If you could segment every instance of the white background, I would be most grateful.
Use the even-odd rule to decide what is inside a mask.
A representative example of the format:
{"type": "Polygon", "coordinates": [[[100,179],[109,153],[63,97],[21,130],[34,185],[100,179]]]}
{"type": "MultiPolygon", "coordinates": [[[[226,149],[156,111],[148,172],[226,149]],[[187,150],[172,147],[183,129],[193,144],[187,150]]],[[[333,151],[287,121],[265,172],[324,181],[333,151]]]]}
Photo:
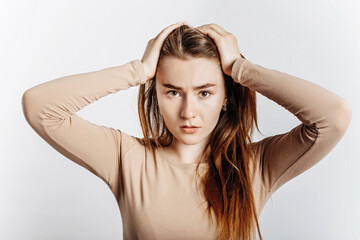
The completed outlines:
{"type": "MultiPolygon", "coordinates": [[[[277,191],[267,203],[259,219],[264,240],[299,239],[333,240],[344,239],[360,239],[360,163],[359,145],[360,35],[360,4],[355,0],[312,0],[290,1],[283,0],[237,1],[182,0],[176,1],[114,1],[66,1],[24,0],[20,1],[0,1],[0,104],[1,110],[0,141],[0,239],[122,239],[122,222],[116,201],[107,185],[94,175],[61,155],[36,134],[25,120],[21,106],[21,98],[24,91],[35,85],[63,76],[124,64],[135,59],[141,59],[148,40],[172,23],[184,20],[194,27],[208,23],[217,23],[237,37],[240,50],[247,59],[264,67],[271,68],[303,78],[323,86],[348,100],[353,108],[353,118],[347,133],[334,149],[315,166],[288,182],[277,191]]],[[[137,100],[138,86],[107,96],[79,111],[78,115],[95,123],[120,129],[135,136],[142,136],[137,113],[137,100]]],[[[289,131],[301,122],[283,107],[258,94],[259,129],[267,136],[289,131]]]]}

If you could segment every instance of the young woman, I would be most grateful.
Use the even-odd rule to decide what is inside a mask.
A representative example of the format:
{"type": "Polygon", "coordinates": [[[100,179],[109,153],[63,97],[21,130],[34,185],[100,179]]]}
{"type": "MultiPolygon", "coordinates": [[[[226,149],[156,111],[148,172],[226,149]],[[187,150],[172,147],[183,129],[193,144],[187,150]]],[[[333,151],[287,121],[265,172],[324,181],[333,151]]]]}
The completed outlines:
{"type": "Polygon", "coordinates": [[[261,240],[258,218],[265,204],[274,192],[285,183],[313,166],[331,151],[344,135],[351,120],[352,112],[349,103],[341,97],[309,81],[255,64],[244,58],[238,48],[236,37],[216,24],[208,24],[195,28],[182,23],[170,25],[149,41],[142,59],[137,59],[120,66],[111,67],[96,71],[68,76],[43,83],[26,91],[22,100],[24,114],[29,124],[42,138],[63,155],[85,168],[103,180],[109,187],[117,200],[122,218],[124,239],[255,239],[256,228],[261,240]],[[76,112],[100,98],[140,84],[138,107],[140,121],[144,137],[140,138],[129,135],[122,130],[97,125],[79,117],[76,112]],[[302,122],[288,132],[265,138],[257,142],[251,142],[254,124],[258,130],[256,108],[256,91],[284,107],[302,122]]]}

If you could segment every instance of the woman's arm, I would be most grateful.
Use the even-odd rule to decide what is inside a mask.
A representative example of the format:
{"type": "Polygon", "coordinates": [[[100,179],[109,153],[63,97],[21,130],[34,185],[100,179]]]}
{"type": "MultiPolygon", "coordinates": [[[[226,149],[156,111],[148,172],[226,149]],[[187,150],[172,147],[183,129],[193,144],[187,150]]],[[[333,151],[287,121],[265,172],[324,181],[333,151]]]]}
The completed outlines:
{"type": "Polygon", "coordinates": [[[276,70],[268,69],[253,63],[246,59],[240,57],[234,63],[231,75],[233,78],[238,80],[240,84],[260,93],[266,97],[274,101],[285,108],[297,117],[302,123],[294,128],[289,132],[268,137],[256,143],[260,154],[260,160],[257,171],[261,172],[264,185],[269,192],[274,192],[285,183],[313,166],[328,154],[342,138],[348,128],[352,115],[350,104],[344,99],[330,91],[320,86],[308,81],[276,70]]]}
{"type": "Polygon", "coordinates": [[[85,168],[99,177],[107,184],[114,193],[118,190],[118,177],[122,158],[127,151],[135,143],[135,138],[124,133],[117,129],[97,125],[82,118],[75,113],[93,102],[105,96],[146,82],[144,69],[140,60],[134,60],[121,66],[111,67],[92,72],[77,74],[63,77],[43,83],[29,89],[23,94],[22,101],[23,112],[27,121],[34,130],[49,144],[59,152],[71,160],[85,168]]]}

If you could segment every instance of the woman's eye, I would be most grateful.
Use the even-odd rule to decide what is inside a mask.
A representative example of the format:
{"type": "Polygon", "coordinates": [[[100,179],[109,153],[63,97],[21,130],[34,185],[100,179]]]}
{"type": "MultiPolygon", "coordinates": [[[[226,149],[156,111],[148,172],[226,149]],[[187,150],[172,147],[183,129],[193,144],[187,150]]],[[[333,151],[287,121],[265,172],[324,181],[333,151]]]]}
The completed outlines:
{"type": "MultiPolygon", "coordinates": [[[[207,95],[205,97],[209,96],[211,93],[207,91],[204,91],[200,93],[207,93],[207,95]]],[[[203,94],[203,96],[204,96],[204,95],[203,94]]]]}
{"type": "MultiPolygon", "coordinates": [[[[212,92],[206,91],[202,91],[201,93],[202,97],[207,97],[212,94],[210,93],[212,92]]],[[[166,93],[171,96],[176,96],[177,93],[178,95],[178,92],[173,90],[171,90],[166,93]]]]}
{"type": "Polygon", "coordinates": [[[177,93],[177,91],[171,90],[172,91],[169,91],[166,93],[171,95],[172,96],[174,95],[170,93],[177,93]]]}

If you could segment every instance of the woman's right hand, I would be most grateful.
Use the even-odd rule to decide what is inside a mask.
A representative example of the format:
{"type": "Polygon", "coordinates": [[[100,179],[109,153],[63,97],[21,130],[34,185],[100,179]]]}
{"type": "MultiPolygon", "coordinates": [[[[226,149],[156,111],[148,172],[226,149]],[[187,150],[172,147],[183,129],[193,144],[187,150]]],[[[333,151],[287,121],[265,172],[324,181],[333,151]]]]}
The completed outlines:
{"type": "Polygon", "coordinates": [[[186,22],[178,22],[180,23],[173,24],[169,26],[164,29],[154,38],[149,40],[146,49],[142,58],[141,61],[143,65],[145,72],[146,77],[146,81],[153,78],[156,72],[157,65],[159,56],[160,55],[160,51],[164,41],[169,34],[175,29],[185,23],[186,22]]]}

